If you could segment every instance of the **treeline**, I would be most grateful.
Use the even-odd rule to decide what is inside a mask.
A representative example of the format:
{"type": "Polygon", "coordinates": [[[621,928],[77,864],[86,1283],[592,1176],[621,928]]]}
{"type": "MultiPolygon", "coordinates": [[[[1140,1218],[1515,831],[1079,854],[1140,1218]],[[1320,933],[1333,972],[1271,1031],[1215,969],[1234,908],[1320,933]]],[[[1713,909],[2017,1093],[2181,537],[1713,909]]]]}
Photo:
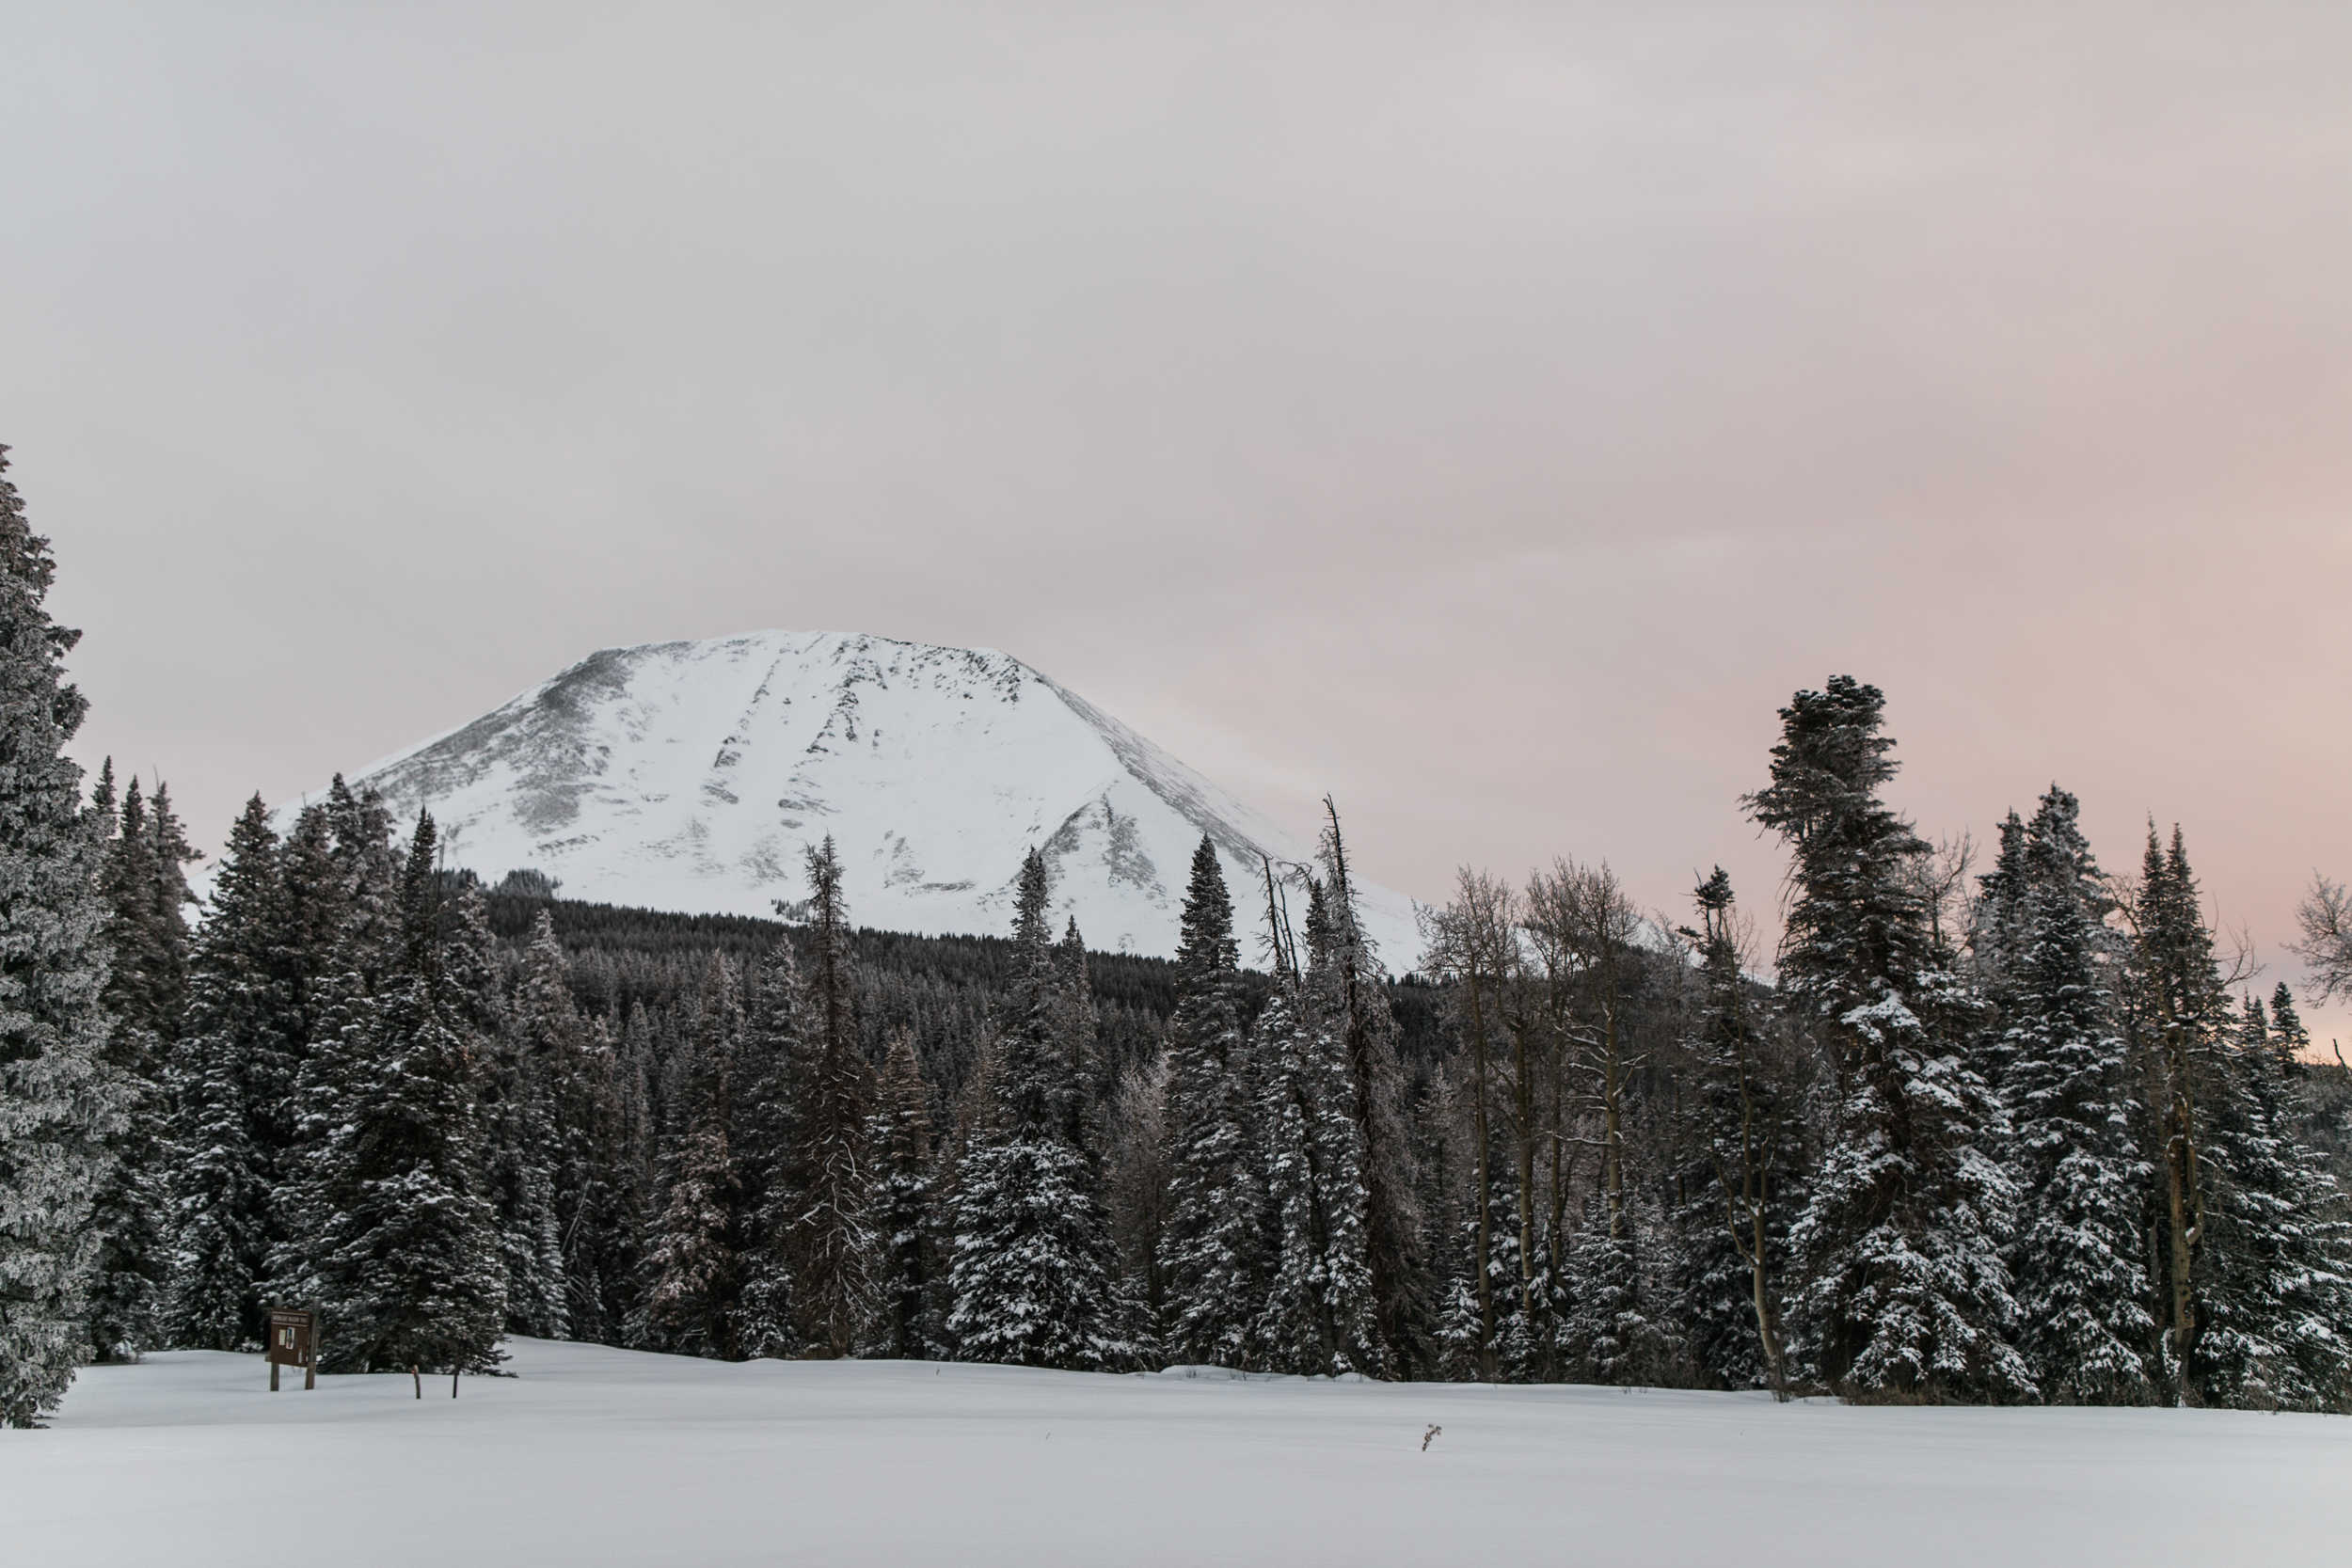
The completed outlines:
{"type": "MultiPolygon", "coordinates": [[[[1336,812],[1311,867],[1273,867],[1236,889],[1205,840],[1194,861],[1174,961],[1088,952],[1074,925],[1053,930],[1044,862],[1029,854],[1006,938],[921,938],[853,928],[831,844],[812,849],[789,923],[574,904],[528,873],[491,888],[442,864],[432,819],[401,824],[341,782],[278,835],[258,797],[235,823],[200,926],[190,927],[186,841],[164,789],[83,779],[62,750],[84,713],[44,608],[50,557],[0,479],[0,1423],[36,1422],[82,1362],[161,1347],[250,1347],[274,1302],[321,1307],[328,1369],[492,1369],[509,1333],[723,1357],[882,1355],[1104,1370],[1200,1362],[1290,1373],[1768,1388],[1868,1400],[2202,1404],[2331,1411],[2352,1406],[2352,1222],[2344,1195],[2352,1073],[2315,1062],[2285,986],[2261,998],[2217,949],[2181,832],[2151,833],[2134,876],[2102,871],[2061,789],[2004,822],[1990,867],[1927,843],[1882,800],[1894,768],[1880,692],[1844,677],[1794,697],[1749,816],[1789,847],[1783,939],[1769,962],[1720,870],[1674,915],[1644,909],[1604,864],[1560,861],[1518,886],[1472,872],[1427,920],[1424,973],[1392,980],[1364,935],[1336,812]]],[[[2303,952],[2323,995],[2352,995],[2352,896],[2322,879],[2303,911],[2303,952]]]]}

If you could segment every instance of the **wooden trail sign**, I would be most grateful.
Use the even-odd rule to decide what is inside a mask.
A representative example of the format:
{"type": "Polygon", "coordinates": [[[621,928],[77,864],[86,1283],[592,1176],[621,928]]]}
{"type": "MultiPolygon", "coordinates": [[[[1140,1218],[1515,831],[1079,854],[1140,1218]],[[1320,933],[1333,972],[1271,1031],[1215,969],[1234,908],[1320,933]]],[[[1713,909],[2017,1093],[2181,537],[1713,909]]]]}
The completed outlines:
{"type": "Polygon", "coordinates": [[[316,1363],[316,1342],[319,1314],[315,1310],[279,1307],[271,1309],[266,1351],[270,1370],[270,1390],[279,1390],[279,1366],[299,1366],[305,1370],[305,1389],[315,1389],[316,1363]]]}

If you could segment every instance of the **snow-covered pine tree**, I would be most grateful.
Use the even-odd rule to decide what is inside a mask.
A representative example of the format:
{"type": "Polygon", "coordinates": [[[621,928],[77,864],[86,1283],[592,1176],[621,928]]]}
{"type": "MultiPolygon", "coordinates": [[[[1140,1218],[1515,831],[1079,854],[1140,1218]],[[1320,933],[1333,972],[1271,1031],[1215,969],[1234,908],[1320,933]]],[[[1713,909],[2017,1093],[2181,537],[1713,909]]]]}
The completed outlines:
{"type": "Polygon", "coordinates": [[[1086,1156],[1070,1143],[1072,1085],[1065,1041],[1056,1029],[1059,988],[1046,908],[1048,878],[1042,857],[1031,850],[1019,876],[1015,933],[1016,970],[993,1077],[994,1128],[984,1133],[960,1164],[954,1199],[955,1244],[946,1288],[952,1303],[946,1323],[963,1359],[1075,1370],[1119,1370],[1137,1357],[1086,1156]]]}
{"type": "Polygon", "coordinates": [[[1803,1085],[1784,1053],[1776,1051],[1750,997],[1729,877],[1718,865],[1693,894],[1703,927],[1687,934],[1698,943],[1702,986],[1694,1037],[1686,1045],[1692,1081],[1681,1098],[1686,1171],[1674,1271],[1687,1351],[1706,1373],[1732,1387],[1770,1386],[1785,1401],[1789,1382],[1781,1300],[1788,1266],[1788,1237],[1804,1194],[1803,1085]]]}
{"type": "Polygon", "coordinates": [[[1065,1139],[1088,1157],[1090,1175],[1099,1184],[1102,1141],[1097,1086],[1099,1014],[1093,996],[1084,940],[1073,916],[1067,921],[1063,937],[1055,948],[1055,977],[1052,1028],[1063,1056],[1069,1090],[1065,1112],[1065,1139]]]}
{"type": "Polygon", "coordinates": [[[2227,1040],[2235,1022],[2178,825],[2168,849],[2151,820],[2139,883],[2126,908],[2133,940],[2123,1018],[2139,1069],[2144,1140],[2154,1162],[2153,1193],[2160,1284],[2157,1318],[2165,1337],[2161,1371],[2174,1399],[2202,1404],[2201,1340],[2209,1314],[2201,1285],[2211,1273],[2209,1212],[2215,1176],[2212,1143],[2214,1114],[2227,1093],[2227,1040]]]}
{"type": "Polygon", "coordinates": [[[1250,1104],[1252,1076],[1243,1036],[1238,956],[1231,901],[1214,844],[1205,835],[1196,851],[1180,925],[1175,1008],[1169,1023],[1167,1116],[1170,1138],[1168,1210],[1159,1243],[1166,1281],[1165,1337],[1170,1355],[1180,1362],[1248,1367],[1262,1359],[1253,1333],[1265,1300],[1264,1200],[1250,1104]]]}
{"type": "Polygon", "coordinates": [[[116,829],[108,842],[101,890],[107,909],[106,940],[114,958],[104,1000],[115,1023],[106,1058],[123,1100],[124,1117],[111,1146],[110,1168],[95,1195],[92,1227],[103,1238],[91,1297],[91,1347],[96,1357],[134,1356],[155,1344],[169,1268],[167,1163],[161,1157],[161,1132],[170,1103],[164,1076],[186,1005],[188,934],[181,909],[191,900],[183,868],[193,857],[162,784],[150,804],[134,776],[114,812],[109,761],[94,800],[102,819],[112,816],[116,829]]]}
{"type": "Polygon", "coordinates": [[[873,1278],[878,1312],[871,1341],[877,1354],[897,1359],[931,1359],[937,1347],[927,1318],[926,1302],[933,1270],[931,1145],[929,1096],[912,1033],[902,1027],[893,1037],[880,1079],[868,1141],[874,1155],[873,1223],[881,1241],[873,1278]]]}
{"type": "Polygon", "coordinates": [[[738,1094],[731,1135],[744,1222],[739,1261],[740,1286],[737,1312],[739,1348],[745,1356],[798,1357],[808,1344],[795,1299],[795,1270],[790,1249],[799,1204],[791,1168],[799,1139],[802,1087],[811,1075],[808,1032],[803,1027],[805,992],[791,937],[786,936],[761,958],[736,1074],[745,1089],[738,1094]]]}
{"type": "Polygon", "coordinates": [[[31,1426],[56,1406],[88,1347],[88,1295],[98,1245],[89,1223],[92,1194],[105,1175],[107,1140],[116,1135],[122,1112],[103,1057],[109,1023],[102,1002],[108,968],[102,929],[100,823],[82,804],[82,769],[62,752],[87,713],[87,699],[64,678],[62,661],[80,635],[53,623],[44,605],[56,573],[47,540],[33,533],[0,446],[0,1426],[31,1426]]]}
{"type": "Polygon", "coordinates": [[[2307,1069],[2279,1049],[2260,1000],[2249,997],[2215,1101],[2209,1144],[2214,1190],[2205,1209],[2213,1230],[2202,1259],[2197,1382],[2206,1401],[2244,1408],[2341,1411],[2352,1408],[2352,1225],[2344,1217],[2344,1196],[2316,1155],[2296,1138],[2296,1074],[2307,1069]]]}
{"type": "Polygon", "coordinates": [[[1409,1331],[1421,1320],[1427,1289],[1425,1263],[1411,1250],[1419,1224],[1414,1146],[1405,1112],[1395,1016],[1380,988],[1385,972],[1359,917],[1351,870],[1334,802],[1326,798],[1327,820],[1318,849],[1325,879],[1321,926],[1310,923],[1309,1009],[1320,1025],[1331,1028],[1343,1044],[1362,1155],[1362,1178],[1366,1188],[1365,1243],[1381,1358],[1380,1375],[1402,1375],[1420,1351],[1409,1331]]]}
{"type": "Polygon", "coordinates": [[[2112,904],[2079,826],[2076,799],[2052,785],[2026,831],[2005,893],[2003,1094],[2013,1126],[2010,1158],[2025,1199],[2021,1224],[2010,1255],[2022,1320],[2021,1345],[2045,1399],[2065,1402],[2139,1404],[2156,1394],[2144,1361],[2153,1328],[2139,1222],[2150,1168],[2130,1132],[2129,1059],[2112,993],[2117,944],[2102,918],[2112,904]]]}
{"type": "Polygon", "coordinates": [[[284,896],[279,846],[262,799],[256,794],[232,827],[213,887],[210,910],[192,948],[185,1024],[172,1049],[167,1074],[171,1105],[167,1140],[172,1151],[168,1227],[173,1250],[163,1330],[164,1341],[183,1348],[232,1350],[262,1333],[262,1289],[268,1260],[272,1174],[254,1144],[251,1085],[264,1078],[252,1066],[283,1055],[292,1013],[279,964],[284,896]]]}
{"type": "MultiPolygon", "coordinates": [[[[1263,1363],[1271,1370],[1326,1376],[1348,1370],[1381,1376],[1390,1364],[1380,1343],[1368,1256],[1369,1194],[1363,1174],[1364,1148],[1344,1041],[1328,1019],[1315,1016],[1269,865],[1265,881],[1272,991],[1253,1026],[1251,1055],[1258,1068],[1257,1123],[1264,1169],[1271,1253],[1264,1299],[1254,1332],[1263,1363]]],[[[1311,886],[1310,930],[1321,932],[1320,888],[1311,886]]]]}
{"type": "Polygon", "coordinates": [[[2000,1249],[2010,1235],[2017,1195],[2007,1174],[1979,1147],[2002,1127],[1996,1097],[1964,1061],[1963,1039],[1978,1009],[1931,936],[1926,910],[1908,869],[1930,847],[1878,796],[1895,770],[1882,729],[1884,699],[1876,689],[1838,675],[1824,691],[1800,691],[1782,712],[1783,740],[1772,751],[1772,784],[1747,800],[1754,819],[1780,833],[1796,857],[1780,964],[1783,997],[1817,1035],[1836,1088],[1815,1185],[1792,1234],[1819,1372],[1834,1388],[1917,1400],[2016,1398],[2034,1392],[2029,1370],[2011,1343],[2017,1315],[2000,1249]]]}
{"type": "Polygon", "coordinates": [[[875,1307],[872,1274],[878,1239],[871,1224],[867,1134],[870,1070],[857,1050],[853,1013],[855,981],[841,868],[830,835],[805,854],[810,895],[800,1018],[804,1036],[799,1056],[806,1071],[794,1086],[793,1140],[787,1169],[784,1245],[791,1265],[802,1336],[818,1352],[836,1358],[848,1355],[875,1307]]]}
{"type": "Polygon", "coordinates": [[[506,1332],[536,1338],[571,1338],[570,1293],[559,1198],[559,1172],[564,1147],[556,1114],[556,1066],[538,1051],[541,1042],[512,1024],[508,1010],[499,1005],[495,961],[478,884],[470,874],[463,874],[452,904],[451,991],[470,1003],[470,1032],[477,1044],[475,1120],[480,1130],[485,1195],[492,1206],[503,1270],[506,1332]]]}
{"type": "Polygon", "coordinates": [[[320,1305],[328,1325],[320,1358],[325,1368],[373,1371],[427,1366],[485,1370],[498,1360],[505,1283],[494,1208],[482,1190],[480,1134],[474,1106],[482,1009],[471,921],[462,908],[447,912],[436,863],[437,832],[430,816],[421,812],[402,878],[397,910],[399,948],[376,992],[358,1006],[342,1044],[333,1126],[311,1150],[298,1215],[307,1231],[308,1275],[287,1281],[294,1291],[320,1305]],[[453,914],[457,939],[443,933],[453,914]]]}
{"type": "Polygon", "coordinates": [[[569,961],[543,907],[520,958],[506,1016],[512,1056],[542,1089],[550,1124],[548,1165],[563,1283],[562,1300],[571,1338],[612,1343],[618,1328],[609,1284],[628,1267],[616,1250],[619,1243],[612,1152],[618,1135],[614,1066],[609,1042],[581,1017],[572,994],[569,961]]]}
{"type": "Polygon", "coordinates": [[[742,1353],[739,1312],[744,1229],[743,1184],[731,1135],[736,1115],[736,1073],[745,1025],[739,982],[731,964],[723,957],[714,959],[704,987],[682,1129],[670,1151],[667,1196],[644,1263],[651,1279],[645,1311],[648,1337],[656,1347],[682,1354],[734,1360],[742,1353]]]}
{"type": "Polygon", "coordinates": [[[1661,1249],[1656,1239],[1658,1227],[1648,1206],[1634,1196],[1613,1207],[1604,1193],[1597,1197],[1563,1265],[1567,1306],[1561,1324],[1562,1348],[1574,1381],[1619,1386],[1650,1386],[1664,1382],[1682,1351],[1677,1322],[1653,1274],[1661,1249]]]}

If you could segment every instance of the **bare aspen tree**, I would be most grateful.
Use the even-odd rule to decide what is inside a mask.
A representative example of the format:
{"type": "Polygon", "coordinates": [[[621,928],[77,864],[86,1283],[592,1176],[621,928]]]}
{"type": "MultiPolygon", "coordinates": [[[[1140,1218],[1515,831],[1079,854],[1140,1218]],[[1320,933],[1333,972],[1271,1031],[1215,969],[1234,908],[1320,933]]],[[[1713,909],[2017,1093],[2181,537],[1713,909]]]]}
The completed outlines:
{"type": "MultiPolygon", "coordinates": [[[[1428,945],[1425,960],[1436,976],[1452,984],[1470,1058],[1476,1203],[1473,1262],[1480,1318],[1479,1366],[1482,1378],[1494,1379],[1495,1316],[1491,1265],[1492,1205],[1490,1106],[1491,1056],[1490,1031],[1501,1020],[1502,990],[1517,967],[1517,899],[1507,883],[1466,867],[1459,872],[1455,898],[1443,911],[1422,912],[1423,930],[1428,945]]],[[[1519,1171],[1521,1273],[1526,1306],[1531,1323],[1534,1316],[1530,1221],[1533,1177],[1533,1159],[1521,1159],[1519,1171]]]]}
{"type": "Polygon", "coordinates": [[[1607,1222],[1612,1239],[1622,1240],[1626,1232],[1625,1106],[1631,1072],[1639,1064],[1627,1032],[1624,980],[1627,957],[1641,928],[1641,915],[1605,862],[1586,866],[1565,859],[1533,880],[1528,900],[1530,925],[1543,927],[1549,943],[1573,964],[1591,1020],[1572,1032],[1580,1059],[1576,1065],[1589,1081],[1588,1098],[1600,1118],[1598,1147],[1607,1222]]]}

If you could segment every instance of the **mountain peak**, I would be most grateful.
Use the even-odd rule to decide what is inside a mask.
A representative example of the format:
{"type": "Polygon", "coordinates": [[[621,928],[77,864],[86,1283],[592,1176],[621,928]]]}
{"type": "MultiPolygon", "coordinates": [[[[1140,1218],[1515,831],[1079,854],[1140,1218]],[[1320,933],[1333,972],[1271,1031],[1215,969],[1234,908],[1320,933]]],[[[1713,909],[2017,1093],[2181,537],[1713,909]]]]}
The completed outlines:
{"type": "MultiPolygon", "coordinates": [[[[522,868],[561,879],[566,896],[685,911],[765,914],[803,895],[803,850],[830,833],[843,863],[852,918],[864,926],[934,933],[1000,933],[1009,927],[1018,865],[1032,846],[1048,859],[1057,924],[1073,917],[1092,947],[1172,955],[1190,858],[1203,832],[1217,846],[1243,911],[1266,857],[1279,868],[1308,863],[1311,847],[1106,713],[1009,655],[848,633],[770,631],[601,650],[477,720],[395,754],[352,778],[405,816],[428,806],[449,844],[449,859],[491,879],[522,868]]],[[[1411,968],[1422,946],[1408,899],[1365,884],[1365,927],[1392,968],[1411,968]]]]}

